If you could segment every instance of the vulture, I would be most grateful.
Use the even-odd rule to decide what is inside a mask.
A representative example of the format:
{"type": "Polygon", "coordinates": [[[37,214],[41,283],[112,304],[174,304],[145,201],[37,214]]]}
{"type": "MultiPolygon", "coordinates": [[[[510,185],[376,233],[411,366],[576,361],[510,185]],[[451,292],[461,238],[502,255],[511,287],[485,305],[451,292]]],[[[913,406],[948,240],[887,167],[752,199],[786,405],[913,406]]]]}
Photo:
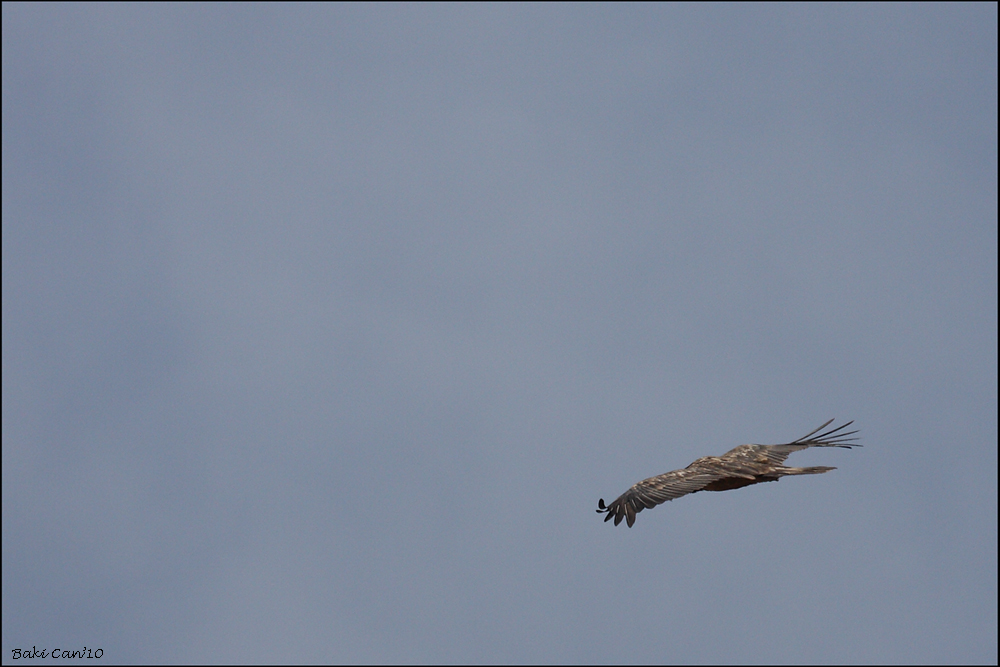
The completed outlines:
{"type": "Polygon", "coordinates": [[[816,436],[835,420],[831,419],[810,433],[790,443],[770,445],[748,444],[738,446],[718,457],[709,456],[700,458],[685,468],[669,472],[638,482],[606,507],[603,498],[599,500],[597,513],[606,513],[605,522],[613,519],[616,526],[625,518],[629,527],[633,526],[637,514],[641,511],[688,494],[703,491],[725,491],[764,482],[776,481],[787,475],[807,475],[824,473],[837,468],[824,466],[804,467],[787,467],[782,464],[792,452],[814,447],[832,447],[849,448],[862,446],[855,443],[857,430],[843,432],[853,421],[816,436]]]}

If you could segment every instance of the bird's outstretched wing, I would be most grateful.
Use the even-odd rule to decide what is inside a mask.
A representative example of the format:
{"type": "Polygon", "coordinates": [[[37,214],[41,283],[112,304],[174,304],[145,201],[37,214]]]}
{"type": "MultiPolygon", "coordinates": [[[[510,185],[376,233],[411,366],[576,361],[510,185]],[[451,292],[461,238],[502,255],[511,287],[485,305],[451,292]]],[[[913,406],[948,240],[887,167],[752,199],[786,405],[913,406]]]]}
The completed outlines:
{"type": "Polygon", "coordinates": [[[617,525],[625,518],[630,528],[634,523],[636,514],[647,508],[651,508],[670,500],[701,490],[711,483],[721,479],[722,475],[711,471],[690,467],[673,471],[649,478],[637,483],[606,507],[602,497],[599,501],[599,513],[606,512],[605,521],[612,520],[617,525]]]}
{"type": "Polygon", "coordinates": [[[774,465],[782,465],[791,453],[813,447],[831,447],[850,448],[863,446],[855,443],[858,438],[854,437],[848,437],[860,432],[857,430],[842,432],[846,428],[852,424],[854,420],[819,435],[814,435],[831,424],[835,420],[831,419],[810,433],[790,443],[785,444],[769,445],[749,444],[736,447],[722,455],[721,459],[735,462],[743,460],[761,461],[762,457],[766,457],[767,462],[774,465]]]}

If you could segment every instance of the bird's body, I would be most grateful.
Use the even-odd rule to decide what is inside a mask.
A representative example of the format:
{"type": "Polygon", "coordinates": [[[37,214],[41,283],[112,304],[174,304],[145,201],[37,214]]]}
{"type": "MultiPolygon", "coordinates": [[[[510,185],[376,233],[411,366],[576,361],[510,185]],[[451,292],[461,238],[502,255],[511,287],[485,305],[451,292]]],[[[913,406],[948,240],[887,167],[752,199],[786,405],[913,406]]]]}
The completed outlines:
{"type": "Polygon", "coordinates": [[[830,420],[802,438],[787,444],[771,445],[748,444],[739,446],[718,457],[701,457],[685,468],[646,479],[636,484],[606,507],[600,498],[598,513],[607,513],[605,521],[612,520],[617,525],[625,518],[629,527],[633,525],[637,512],[697,491],[725,491],[764,482],[776,481],[784,476],[825,473],[836,468],[822,466],[797,468],[784,466],[784,462],[790,453],[812,447],[834,447],[849,448],[861,445],[853,444],[857,438],[848,437],[859,431],[840,432],[854,421],[819,435],[814,435],[834,421],[830,420]]]}

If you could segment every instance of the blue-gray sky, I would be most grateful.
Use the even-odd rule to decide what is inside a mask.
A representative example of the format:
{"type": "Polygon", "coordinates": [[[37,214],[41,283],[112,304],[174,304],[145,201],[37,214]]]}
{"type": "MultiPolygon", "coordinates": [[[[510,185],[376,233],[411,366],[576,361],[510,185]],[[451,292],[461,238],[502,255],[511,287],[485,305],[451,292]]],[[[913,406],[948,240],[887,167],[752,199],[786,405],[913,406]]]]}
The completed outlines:
{"type": "Polygon", "coordinates": [[[102,648],[105,662],[995,662],[997,657],[997,5],[419,5],[31,5],[3,4],[3,662],[18,648],[102,648]],[[606,523],[593,510],[637,481],[746,442],[787,442],[832,417],[857,420],[864,449],[799,452],[790,465],[837,465],[835,472],[723,493],[699,493],[642,513],[633,529],[606,523]]]}

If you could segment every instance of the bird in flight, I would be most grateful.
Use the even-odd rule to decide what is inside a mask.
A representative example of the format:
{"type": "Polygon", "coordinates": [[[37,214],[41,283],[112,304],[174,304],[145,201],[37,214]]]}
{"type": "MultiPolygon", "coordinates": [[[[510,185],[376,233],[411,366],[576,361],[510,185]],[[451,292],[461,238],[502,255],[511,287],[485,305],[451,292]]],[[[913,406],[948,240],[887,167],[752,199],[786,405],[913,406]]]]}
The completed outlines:
{"type": "Polygon", "coordinates": [[[818,435],[814,435],[833,423],[833,418],[807,435],[788,444],[765,445],[747,444],[739,446],[718,457],[711,456],[699,458],[687,467],[640,481],[607,506],[600,498],[597,513],[606,513],[605,522],[613,518],[616,526],[625,518],[629,527],[634,524],[637,513],[670,500],[701,491],[725,491],[763,482],[776,481],[787,475],[801,475],[825,473],[837,468],[824,466],[806,467],[787,467],[782,464],[790,453],[812,447],[834,447],[849,448],[862,446],[853,442],[859,439],[853,436],[858,430],[843,432],[853,421],[818,435]]]}

